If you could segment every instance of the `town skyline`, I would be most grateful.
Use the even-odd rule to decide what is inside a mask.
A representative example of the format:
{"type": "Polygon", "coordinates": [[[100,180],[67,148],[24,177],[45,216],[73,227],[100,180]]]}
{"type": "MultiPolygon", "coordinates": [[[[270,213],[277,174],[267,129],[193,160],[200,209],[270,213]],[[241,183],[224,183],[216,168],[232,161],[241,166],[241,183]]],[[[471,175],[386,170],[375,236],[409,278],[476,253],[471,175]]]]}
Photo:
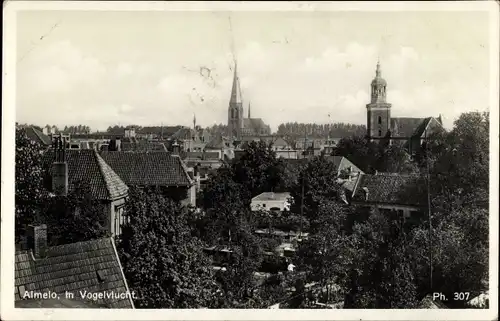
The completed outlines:
{"type": "Polygon", "coordinates": [[[466,111],[486,111],[489,107],[489,35],[482,32],[488,22],[487,13],[475,12],[403,12],[393,13],[375,12],[238,12],[229,14],[221,12],[67,12],[44,11],[35,13],[21,12],[18,19],[17,82],[17,121],[21,123],[68,125],[83,123],[97,131],[118,124],[191,126],[194,113],[199,124],[205,127],[227,122],[227,111],[231,87],[233,58],[232,41],[240,77],[245,115],[251,102],[253,117],[263,118],[275,132],[279,124],[287,122],[364,124],[366,120],[366,105],[369,101],[370,82],[375,75],[376,62],[380,59],[383,77],[388,81],[388,98],[395,116],[419,117],[443,115],[444,126],[449,129],[458,115],[466,111]],[[151,36],[151,30],[161,30],[160,36],[151,36]],[[93,25],[81,28],[91,18],[93,25]],[[181,38],[176,30],[184,30],[181,38]]]}

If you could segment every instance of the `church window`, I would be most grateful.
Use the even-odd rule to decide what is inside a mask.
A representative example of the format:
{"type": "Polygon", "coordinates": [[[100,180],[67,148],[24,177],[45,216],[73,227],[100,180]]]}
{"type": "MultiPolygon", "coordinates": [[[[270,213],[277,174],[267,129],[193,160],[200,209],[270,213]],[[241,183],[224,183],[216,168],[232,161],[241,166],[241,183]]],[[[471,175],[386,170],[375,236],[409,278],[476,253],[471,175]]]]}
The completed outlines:
{"type": "Polygon", "coordinates": [[[382,117],[380,116],[378,116],[378,124],[381,124],[382,122],[382,117]]]}
{"type": "Polygon", "coordinates": [[[380,129],[378,132],[378,136],[382,136],[382,132],[380,129]]]}

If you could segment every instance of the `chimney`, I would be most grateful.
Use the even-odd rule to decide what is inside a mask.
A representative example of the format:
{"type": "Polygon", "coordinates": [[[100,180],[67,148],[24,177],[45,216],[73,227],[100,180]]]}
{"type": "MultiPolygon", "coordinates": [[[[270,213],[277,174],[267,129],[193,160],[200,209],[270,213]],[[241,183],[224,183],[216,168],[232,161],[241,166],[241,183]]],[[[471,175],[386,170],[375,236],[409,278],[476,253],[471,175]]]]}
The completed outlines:
{"type": "Polygon", "coordinates": [[[32,252],[35,259],[37,259],[45,257],[47,249],[47,228],[46,224],[41,224],[39,225],[28,225],[28,244],[29,248],[32,252]]]}
{"type": "Polygon", "coordinates": [[[54,143],[54,153],[55,157],[52,166],[52,189],[56,196],[66,196],[68,193],[68,168],[66,160],[66,140],[60,136],[55,138],[54,143]]]}
{"type": "Polygon", "coordinates": [[[115,146],[116,151],[121,151],[121,142],[120,137],[116,137],[115,146]]]}
{"type": "Polygon", "coordinates": [[[365,201],[368,201],[369,193],[369,191],[367,187],[363,187],[364,197],[365,195],[365,201]]]}
{"type": "Polygon", "coordinates": [[[172,146],[172,154],[175,155],[179,155],[180,153],[180,145],[176,142],[174,142],[172,146]]]}

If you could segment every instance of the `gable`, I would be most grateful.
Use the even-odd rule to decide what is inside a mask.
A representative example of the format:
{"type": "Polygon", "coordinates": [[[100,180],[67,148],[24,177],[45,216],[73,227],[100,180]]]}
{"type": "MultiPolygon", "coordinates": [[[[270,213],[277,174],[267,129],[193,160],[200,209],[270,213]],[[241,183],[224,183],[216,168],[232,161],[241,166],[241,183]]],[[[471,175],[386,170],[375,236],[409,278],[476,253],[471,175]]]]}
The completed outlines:
{"type": "Polygon", "coordinates": [[[400,117],[395,118],[391,118],[390,124],[391,136],[396,137],[400,137],[409,138],[413,136],[415,132],[426,120],[426,118],[416,118],[400,117]]]}
{"type": "MultiPolygon", "coordinates": [[[[90,186],[91,191],[93,198],[100,200],[112,200],[126,195],[129,189],[120,178],[100,157],[96,151],[92,150],[66,150],[66,160],[68,168],[68,191],[73,191],[77,188],[79,184],[86,184],[90,186]]],[[[49,149],[43,154],[42,161],[42,167],[48,176],[52,175],[52,165],[54,158],[54,149],[49,149]]]]}

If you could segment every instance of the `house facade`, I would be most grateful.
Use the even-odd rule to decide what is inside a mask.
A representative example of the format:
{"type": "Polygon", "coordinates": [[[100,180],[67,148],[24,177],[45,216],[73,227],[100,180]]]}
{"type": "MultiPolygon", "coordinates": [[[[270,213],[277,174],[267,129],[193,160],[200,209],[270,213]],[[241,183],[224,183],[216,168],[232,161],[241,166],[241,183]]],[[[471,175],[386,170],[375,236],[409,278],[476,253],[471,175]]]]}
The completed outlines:
{"type": "Polygon", "coordinates": [[[284,193],[264,192],[252,198],[251,203],[251,210],[254,211],[289,211],[290,209],[292,199],[290,193],[284,193]]]}

